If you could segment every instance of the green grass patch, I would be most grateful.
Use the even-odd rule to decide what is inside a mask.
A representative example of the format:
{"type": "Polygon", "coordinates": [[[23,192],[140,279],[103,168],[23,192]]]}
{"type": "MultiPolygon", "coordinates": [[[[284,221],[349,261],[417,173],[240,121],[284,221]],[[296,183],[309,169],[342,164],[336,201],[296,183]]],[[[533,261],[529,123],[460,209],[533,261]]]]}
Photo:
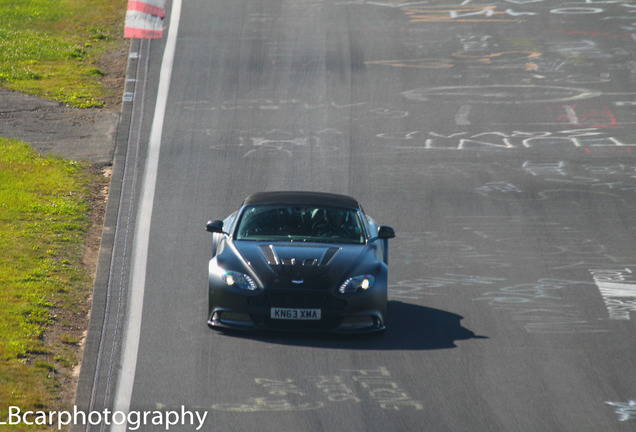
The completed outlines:
{"type": "Polygon", "coordinates": [[[123,45],[123,29],[127,0],[0,0],[0,85],[6,88],[55,100],[80,108],[104,106],[110,91],[101,84],[104,74],[97,65],[99,58],[123,45]]]}
{"type": "Polygon", "coordinates": [[[59,409],[63,402],[60,393],[70,368],[78,363],[78,336],[62,329],[59,335],[46,334],[52,323],[73,318],[73,314],[85,314],[80,305],[85,303],[93,279],[82,263],[84,236],[91,223],[89,201],[91,185],[100,181],[87,165],[53,157],[43,157],[36,154],[26,143],[0,138],[0,271],[0,393],[0,419],[7,419],[9,406],[19,406],[22,410],[59,409]]]}

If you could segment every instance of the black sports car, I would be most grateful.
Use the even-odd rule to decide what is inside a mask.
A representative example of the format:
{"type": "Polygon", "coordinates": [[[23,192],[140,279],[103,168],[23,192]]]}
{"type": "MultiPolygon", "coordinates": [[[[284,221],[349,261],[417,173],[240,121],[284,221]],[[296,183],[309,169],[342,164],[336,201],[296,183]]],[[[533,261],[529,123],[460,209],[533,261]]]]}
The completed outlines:
{"type": "Polygon", "coordinates": [[[208,325],[214,328],[286,330],[349,332],[371,332],[384,330],[387,298],[388,258],[388,239],[396,236],[392,227],[378,225],[366,214],[355,199],[342,195],[313,192],[263,192],[248,196],[239,209],[224,220],[214,220],[207,223],[206,230],[213,233],[212,258],[209,262],[209,300],[208,325]]]}

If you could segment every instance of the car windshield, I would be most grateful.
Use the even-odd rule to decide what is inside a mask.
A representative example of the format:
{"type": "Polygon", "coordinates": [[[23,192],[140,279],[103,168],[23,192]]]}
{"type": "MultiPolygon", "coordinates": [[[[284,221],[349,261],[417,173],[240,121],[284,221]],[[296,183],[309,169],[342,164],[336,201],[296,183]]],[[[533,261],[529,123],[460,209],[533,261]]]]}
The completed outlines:
{"type": "Polygon", "coordinates": [[[235,233],[235,240],[272,241],[293,241],[361,244],[365,242],[365,233],[357,210],[346,208],[307,206],[263,205],[255,205],[244,209],[235,233]]]}

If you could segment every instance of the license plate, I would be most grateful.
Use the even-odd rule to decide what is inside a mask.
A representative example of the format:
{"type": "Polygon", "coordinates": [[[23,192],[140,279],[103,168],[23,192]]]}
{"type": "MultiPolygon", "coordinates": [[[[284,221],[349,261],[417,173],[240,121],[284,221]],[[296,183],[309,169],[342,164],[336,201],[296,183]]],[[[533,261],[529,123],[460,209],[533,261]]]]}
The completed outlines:
{"type": "Polygon", "coordinates": [[[271,319],[292,320],[321,320],[321,309],[307,309],[285,308],[271,308],[271,319]]]}

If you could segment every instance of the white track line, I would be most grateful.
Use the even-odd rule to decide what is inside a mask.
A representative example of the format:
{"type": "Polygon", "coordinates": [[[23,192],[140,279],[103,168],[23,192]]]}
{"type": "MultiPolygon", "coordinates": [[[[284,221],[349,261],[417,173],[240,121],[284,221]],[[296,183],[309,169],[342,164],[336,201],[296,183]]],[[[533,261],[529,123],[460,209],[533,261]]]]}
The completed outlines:
{"type": "MultiPolygon", "coordinates": [[[[130,292],[121,361],[122,367],[119,375],[113,410],[128,413],[130,407],[136,368],[141,326],[147,264],[150,225],[154,199],[163,126],[172,71],[181,9],[181,0],[173,0],[170,18],[170,25],[161,66],[157,99],[150,137],[141,197],[137,220],[133,250],[132,274],[129,288],[130,292]]],[[[125,432],[127,424],[118,425],[113,424],[111,431],[116,432],[120,431],[125,432]]]]}

